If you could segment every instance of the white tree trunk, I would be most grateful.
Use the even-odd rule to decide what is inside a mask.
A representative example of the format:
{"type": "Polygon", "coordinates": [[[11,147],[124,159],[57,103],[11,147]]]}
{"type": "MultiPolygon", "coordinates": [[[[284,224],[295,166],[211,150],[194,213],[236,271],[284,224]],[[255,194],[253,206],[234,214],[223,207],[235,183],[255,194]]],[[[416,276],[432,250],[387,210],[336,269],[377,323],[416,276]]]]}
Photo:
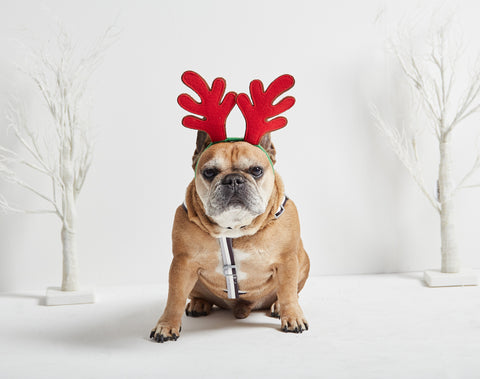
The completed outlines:
{"type": "Polygon", "coordinates": [[[460,271],[460,262],[456,237],[455,228],[455,188],[452,176],[452,160],[451,155],[450,134],[442,136],[440,144],[440,159],[438,185],[438,190],[439,200],[441,208],[440,212],[441,226],[441,252],[442,260],[441,271],[444,273],[456,273],[460,271]]]}
{"type": "Polygon", "coordinates": [[[63,161],[62,176],[64,184],[63,213],[64,217],[61,235],[63,248],[63,270],[62,291],[75,291],[79,289],[78,270],[77,248],[76,243],[76,199],[74,186],[73,165],[71,161],[67,159],[63,161]]]}
{"type": "Polygon", "coordinates": [[[78,274],[78,264],[77,257],[76,240],[76,236],[75,231],[73,231],[68,227],[64,224],[62,228],[61,236],[62,240],[63,250],[63,270],[62,291],[75,291],[79,289],[78,274]]]}

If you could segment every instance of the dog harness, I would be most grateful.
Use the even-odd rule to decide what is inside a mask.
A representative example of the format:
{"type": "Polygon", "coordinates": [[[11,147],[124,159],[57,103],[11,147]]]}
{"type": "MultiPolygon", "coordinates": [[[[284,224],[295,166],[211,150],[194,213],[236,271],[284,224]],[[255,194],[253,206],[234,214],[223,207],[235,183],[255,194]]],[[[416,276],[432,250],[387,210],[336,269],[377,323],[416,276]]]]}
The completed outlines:
{"type": "MultiPolygon", "coordinates": [[[[221,237],[217,239],[219,243],[222,257],[223,267],[223,273],[225,277],[226,281],[226,286],[227,288],[223,291],[227,292],[229,299],[239,299],[240,295],[245,294],[245,291],[240,291],[238,283],[237,269],[234,256],[233,245],[233,239],[228,237],[221,237]]],[[[286,203],[289,197],[285,196],[280,206],[275,214],[275,218],[278,219],[284,212],[286,203]]],[[[188,210],[184,202],[182,205],[185,211],[188,213],[188,210]]]]}

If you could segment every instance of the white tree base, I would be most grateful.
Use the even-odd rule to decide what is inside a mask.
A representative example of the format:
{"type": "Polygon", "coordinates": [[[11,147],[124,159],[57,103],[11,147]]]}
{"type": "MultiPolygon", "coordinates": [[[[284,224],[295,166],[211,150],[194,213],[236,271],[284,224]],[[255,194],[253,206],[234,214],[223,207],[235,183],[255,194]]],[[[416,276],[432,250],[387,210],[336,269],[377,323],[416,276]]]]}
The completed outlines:
{"type": "Polygon", "coordinates": [[[60,287],[48,287],[46,292],[45,305],[49,306],[56,305],[69,305],[78,304],[95,303],[95,293],[93,289],[84,289],[76,291],[62,291],[60,287]]]}
{"type": "Polygon", "coordinates": [[[478,276],[476,272],[470,269],[464,269],[457,273],[443,273],[438,270],[428,270],[424,272],[424,280],[426,284],[430,287],[462,286],[469,286],[478,285],[478,276]]]}

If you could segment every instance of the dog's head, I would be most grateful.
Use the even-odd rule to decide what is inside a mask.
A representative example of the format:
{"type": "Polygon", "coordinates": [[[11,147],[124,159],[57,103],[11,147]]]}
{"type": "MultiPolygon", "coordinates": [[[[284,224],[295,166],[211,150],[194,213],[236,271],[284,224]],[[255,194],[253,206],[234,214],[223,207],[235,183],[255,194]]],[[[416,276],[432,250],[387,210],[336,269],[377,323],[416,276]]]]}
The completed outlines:
{"type": "Polygon", "coordinates": [[[182,76],[182,81],[199,95],[201,102],[197,101],[187,94],[180,94],[177,101],[182,108],[199,116],[187,115],[182,120],[183,126],[199,131],[197,137],[197,146],[193,159],[193,165],[196,173],[195,182],[196,191],[202,203],[206,215],[223,230],[222,235],[233,238],[255,233],[253,226],[248,230],[255,218],[265,213],[275,186],[275,175],[273,169],[275,158],[275,151],[270,139],[270,132],[284,127],[287,123],[286,117],[275,117],[294,106],[295,100],[291,95],[277,101],[278,97],[294,86],[294,78],[290,75],[283,75],[274,80],[265,91],[261,80],[253,80],[250,84],[250,97],[244,93],[229,92],[224,96],[226,85],[224,78],[216,78],[210,87],[202,77],[193,71],[187,71],[182,76]],[[246,120],[244,139],[233,142],[227,138],[225,125],[227,117],[236,104],[239,107],[246,120]]]}
{"type": "Polygon", "coordinates": [[[228,235],[237,237],[243,234],[242,230],[252,223],[255,218],[266,211],[275,183],[275,176],[272,165],[275,160],[275,150],[268,134],[263,137],[260,144],[265,150],[244,141],[216,143],[205,149],[209,142],[209,137],[203,132],[199,132],[197,139],[197,148],[193,157],[193,166],[196,171],[195,185],[199,197],[204,207],[206,215],[219,226],[229,231],[228,235]]]}

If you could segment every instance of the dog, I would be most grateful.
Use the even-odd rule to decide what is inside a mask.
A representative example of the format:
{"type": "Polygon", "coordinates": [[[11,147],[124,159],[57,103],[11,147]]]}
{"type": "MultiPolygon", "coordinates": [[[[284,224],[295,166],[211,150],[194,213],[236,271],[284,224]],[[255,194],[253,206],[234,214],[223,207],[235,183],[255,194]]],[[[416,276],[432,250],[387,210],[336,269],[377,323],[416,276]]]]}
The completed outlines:
{"type": "Polygon", "coordinates": [[[164,312],[151,332],[150,338],[157,342],[177,340],[180,335],[183,312],[192,317],[206,316],[211,313],[213,306],[232,310],[235,317],[241,319],[246,318],[252,310],[269,309],[272,317],[280,318],[281,330],[286,332],[301,333],[309,328],[298,301],[298,294],[303,288],[308,276],[310,264],[300,236],[300,225],[297,210],[293,201],[285,197],[284,185],[280,176],[274,169],[276,152],[269,133],[264,134],[257,145],[243,140],[225,141],[214,143],[206,132],[199,130],[192,165],[196,174],[186,190],[185,203],[177,208],[174,220],[172,235],[173,259],[170,267],[168,299],[164,312]],[[231,257],[235,262],[222,261],[222,241],[228,241],[231,257]],[[228,279],[232,287],[226,290],[228,279]]]}

